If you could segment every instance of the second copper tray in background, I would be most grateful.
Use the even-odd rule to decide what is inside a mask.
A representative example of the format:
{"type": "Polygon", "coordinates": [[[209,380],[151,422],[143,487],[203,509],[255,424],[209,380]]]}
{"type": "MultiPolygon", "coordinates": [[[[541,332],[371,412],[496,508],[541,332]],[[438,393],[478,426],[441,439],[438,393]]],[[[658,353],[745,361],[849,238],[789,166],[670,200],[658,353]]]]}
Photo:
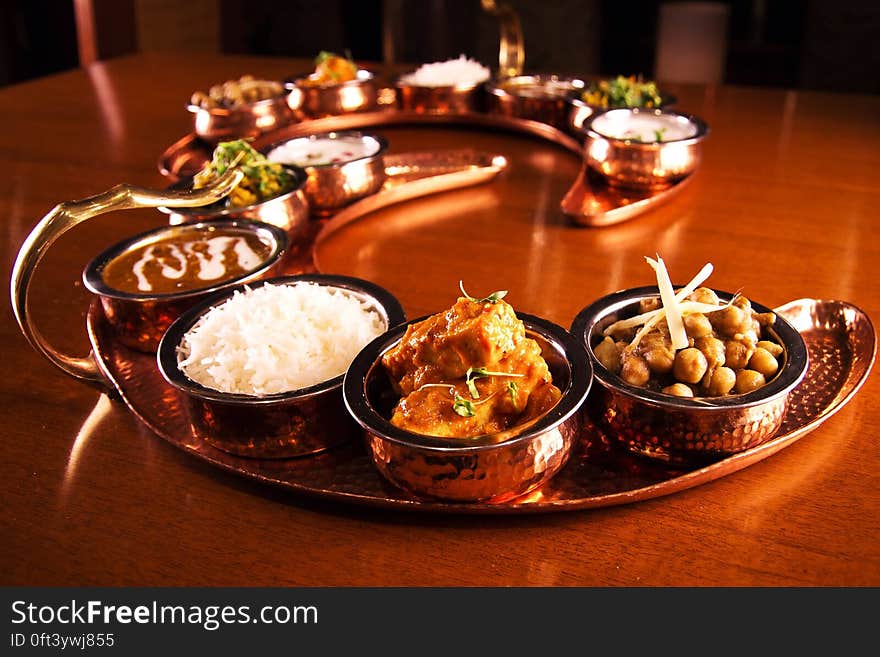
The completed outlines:
{"type": "MultiPolygon", "coordinates": [[[[553,126],[532,120],[475,112],[455,114],[429,114],[388,109],[376,112],[355,113],[312,120],[285,126],[262,136],[252,143],[256,149],[290,138],[325,132],[412,125],[421,126],[467,126],[533,136],[561,146],[578,157],[583,158],[583,143],[553,126]]],[[[560,208],[573,225],[585,227],[608,226],[629,220],[665,202],[682,190],[695,174],[688,177],[665,189],[637,191],[617,189],[591,175],[583,168],[560,202],[560,208]]],[[[208,163],[212,156],[212,147],[192,132],[168,147],[159,158],[158,167],[161,173],[174,181],[195,173],[208,163]]]]}

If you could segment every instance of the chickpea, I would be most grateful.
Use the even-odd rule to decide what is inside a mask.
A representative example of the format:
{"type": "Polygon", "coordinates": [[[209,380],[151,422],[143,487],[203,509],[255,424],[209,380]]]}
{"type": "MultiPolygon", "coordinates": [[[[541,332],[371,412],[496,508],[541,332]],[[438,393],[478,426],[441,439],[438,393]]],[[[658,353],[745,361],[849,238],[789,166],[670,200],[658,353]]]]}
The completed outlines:
{"type": "Polygon", "coordinates": [[[741,295],[737,295],[732,301],[732,305],[738,307],[747,315],[751,315],[752,311],[751,301],[746,297],[741,295]]]}
{"type": "Polygon", "coordinates": [[[717,338],[710,336],[706,336],[695,340],[694,346],[700,350],[706,358],[709,368],[713,368],[719,366],[724,365],[726,360],[725,351],[725,346],[723,342],[717,338]]]}
{"type": "Polygon", "coordinates": [[[632,385],[641,386],[645,386],[648,382],[650,378],[650,371],[647,363],[644,358],[633,352],[624,352],[622,360],[620,375],[623,380],[632,385]]]}
{"type": "Polygon", "coordinates": [[[673,374],[678,381],[686,383],[696,383],[700,381],[704,375],[708,367],[707,359],[699,349],[693,347],[689,347],[680,351],[676,354],[673,366],[673,374]]]}
{"type": "Polygon", "coordinates": [[[643,313],[648,312],[659,309],[661,306],[661,300],[656,297],[648,297],[640,300],[639,305],[639,314],[643,313]]]}
{"type": "Polygon", "coordinates": [[[722,396],[727,394],[734,388],[737,379],[737,375],[731,368],[722,366],[715,369],[712,374],[707,386],[707,393],[711,396],[722,396]]]}
{"type": "Polygon", "coordinates": [[[741,369],[736,374],[736,382],[734,386],[735,393],[744,394],[756,390],[762,387],[766,382],[764,375],[754,370],[746,369],[741,369]]]}
{"type": "Polygon", "coordinates": [[[732,337],[743,330],[743,324],[746,317],[742,309],[737,306],[733,305],[709,314],[710,320],[719,334],[728,337],[732,337]]]}
{"type": "Polygon", "coordinates": [[[667,386],[662,389],[663,393],[681,397],[694,397],[693,390],[687,385],[683,383],[674,383],[674,384],[667,386]]]}
{"type": "Polygon", "coordinates": [[[772,312],[768,312],[766,313],[755,313],[754,316],[755,319],[758,324],[763,327],[770,326],[774,324],[776,320],[776,315],[772,312]]]}
{"type": "Polygon", "coordinates": [[[621,367],[621,352],[618,346],[610,337],[606,336],[601,342],[594,347],[593,351],[597,359],[606,369],[615,374],[619,374],[621,367]]]}
{"type": "Polygon", "coordinates": [[[745,343],[732,340],[728,340],[725,344],[725,364],[729,367],[735,370],[739,370],[747,367],[750,358],[752,354],[752,350],[745,343]]]}
{"type": "Polygon", "coordinates": [[[712,289],[705,287],[699,287],[686,298],[689,300],[704,303],[716,305],[719,303],[719,299],[716,293],[712,289]]]}
{"type": "Polygon", "coordinates": [[[774,342],[767,340],[762,340],[757,343],[757,347],[764,349],[770,353],[777,358],[782,354],[784,350],[782,346],[774,342]]]}
{"type": "Polygon", "coordinates": [[[660,333],[652,331],[644,337],[639,346],[639,353],[646,361],[652,373],[663,374],[670,372],[672,370],[674,358],[674,352],[668,339],[660,333]]]}
{"type": "Polygon", "coordinates": [[[711,335],[713,331],[712,325],[707,317],[701,313],[688,313],[683,316],[683,323],[688,336],[696,339],[711,335]]]}
{"type": "Polygon", "coordinates": [[[755,351],[749,361],[748,367],[762,374],[766,379],[775,374],[778,368],[778,363],[775,357],[767,350],[759,347],[755,351]]]}

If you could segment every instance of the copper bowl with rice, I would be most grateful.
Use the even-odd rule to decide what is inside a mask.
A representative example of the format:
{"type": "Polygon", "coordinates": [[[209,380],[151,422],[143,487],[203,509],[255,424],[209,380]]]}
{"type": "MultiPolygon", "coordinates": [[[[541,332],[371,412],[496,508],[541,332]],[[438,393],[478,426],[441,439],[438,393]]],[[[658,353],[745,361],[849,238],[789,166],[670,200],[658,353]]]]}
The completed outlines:
{"type": "Polygon", "coordinates": [[[265,279],[254,285],[238,287],[211,298],[184,313],[165,333],[156,357],[162,377],[182,396],[190,418],[194,436],[221,450],[241,456],[261,458],[286,458],[313,454],[346,442],[357,436],[357,426],[345,412],[342,396],[342,380],[350,360],[371,337],[405,321],[404,311],[392,293],[366,280],[338,275],[308,274],[265,279]]]}
{"type": "MultiPolygon", "coordinates": [[[[595,383],[587,417],[613,442],[640,455],[674,464],[706,463],[759,446],[772,439],[781,427],[792,391],[806,375],[809,358],[803,337],[785,318],[759,303],[749,302],[756,313],[776,315],[765,329],[768,337],[783,348],[776,372],[764,385],[744,394],[684,397],[629,383],[619,374],[609,370],[598,355],[597,349],[607,328],[616,322],[640,315],[645,301],[652,302],[658,298],[658,287],[644,286],[620,291],[604,296],[581,310],[574,319],[570,331],[587,348],[594,370],[595,383]]],[[[721,302],[730,302],[735,296],[728,292],[714,291],[721,302]]]]}
{"type": "Polygon", "coordinates": [[[485,110],[485,83],[490,77],[491,73],[489,69],[478,62],[462,55],[458,58],[423,64],[414,70],[399,76],[395,81],[397,107],[402,110],[431,114],[465,114],[471,112],[481,112],[485,110]]]}

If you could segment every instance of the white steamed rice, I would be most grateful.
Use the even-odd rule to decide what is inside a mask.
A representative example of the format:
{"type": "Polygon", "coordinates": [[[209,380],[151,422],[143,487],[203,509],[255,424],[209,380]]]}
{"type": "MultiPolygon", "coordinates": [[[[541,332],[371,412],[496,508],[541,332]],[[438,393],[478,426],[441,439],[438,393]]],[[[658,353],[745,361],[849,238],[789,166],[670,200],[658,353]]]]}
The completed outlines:
{"type": "Polygon", "coordinates": [[[239,393],[259,396],[301,389],[330,379],[344,373],[359,350],[386,329],[383,319],[364,302],[343,290],[308,282],[301,282],[289,285],[265,284],[255,289],[247,288],[209,311],[184,335],[178,348],[178,365],[187,377],[209,388],[224,392],[239,393]]]}
{"type": "Polygon", "coordinates": [[[441,62],[427,63],[422,65],[414,71],[400,77],[401,84],[413,86],[438,87],[477,84],[488,80],[491,74],[489,69],[478,62],[468,58],[462,54],[456,59],[451,59],[441,62]]]}

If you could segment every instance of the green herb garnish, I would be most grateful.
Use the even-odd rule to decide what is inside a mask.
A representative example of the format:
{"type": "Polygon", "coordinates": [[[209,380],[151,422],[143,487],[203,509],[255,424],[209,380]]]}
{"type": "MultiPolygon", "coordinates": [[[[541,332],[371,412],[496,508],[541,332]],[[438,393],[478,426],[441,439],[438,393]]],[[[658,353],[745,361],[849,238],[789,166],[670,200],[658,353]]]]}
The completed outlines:
{"type": "Polygon", "coordinates": [[[518,386],[515,381],[510,381],[507,385],[508,392],[515,407],[516,406],[518,386]]]}
{"type": "Polygon", "coordinates": [[[476,414],[475,411],[474,404],[469,400],[462,397],[457,393],[456,393],[454,398],[453,409],[456,413],[463,417],[472,417],[476,414]]]}
{"type": "Polygon", "coordinates": [[[481,378],[492,376],[524,377],[524,374],[520,373],[496,372],[490,371],[483,367],[476,368],[470,367],[466,373],[466,383],[471,395],[475,399],[479,399],[479,393],[475,384],[475,380],[481,378]]]}
{"type": "Polygon", "coordinates": [[[494,292],[488,296],[481,299],[470,296],[463,288],[463,283],[460,279],[459,286],[461,291],[464,297],[465,297],[471,301],[478,303],[496,303],[502,299],[509,292],[506,290],[500,290],[494,292]]]}

